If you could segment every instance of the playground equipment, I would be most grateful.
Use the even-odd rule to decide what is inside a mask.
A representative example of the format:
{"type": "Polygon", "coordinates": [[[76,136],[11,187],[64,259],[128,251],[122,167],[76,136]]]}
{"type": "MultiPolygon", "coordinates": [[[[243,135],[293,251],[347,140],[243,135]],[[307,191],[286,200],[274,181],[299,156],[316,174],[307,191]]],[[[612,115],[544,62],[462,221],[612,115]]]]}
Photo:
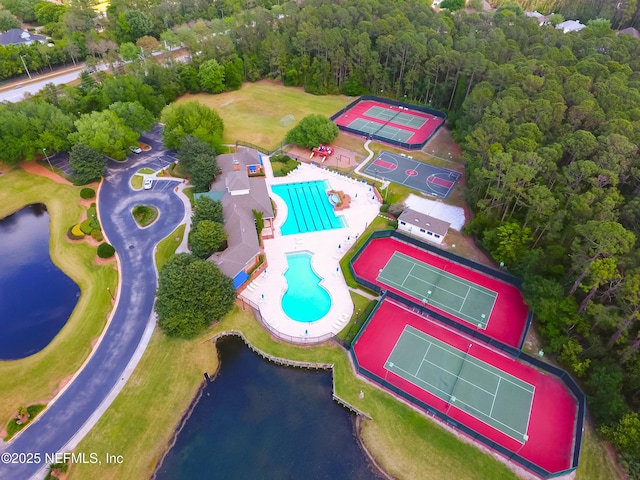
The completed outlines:
{"type": "Polygon", "coordinates": [[[313,158],[315,154],[323,158],[322,159],[322,164],[326,158],[334,154],[334,150],[332,147],[321,144],[318,147],[313,149],[310,158],[313,158]]]}

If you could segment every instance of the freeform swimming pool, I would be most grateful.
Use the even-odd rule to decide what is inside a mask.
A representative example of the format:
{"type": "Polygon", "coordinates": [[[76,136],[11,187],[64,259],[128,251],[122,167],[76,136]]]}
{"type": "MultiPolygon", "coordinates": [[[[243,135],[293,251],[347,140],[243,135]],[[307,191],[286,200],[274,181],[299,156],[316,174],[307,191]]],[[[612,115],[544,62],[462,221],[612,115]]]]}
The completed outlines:
{"type": "Polygon", "coordinates": [[[288,268],[284,275],[287,283],[287,289],[282,298],[282,307],[285,314],[295,321],[308,323],[318,320],[327,314],[331,307],[332,302],[329,293],[320,284],[321,278],[314,271],[311,264],[312,253],[307,252],[286,254],[288,268]]]}
{"type": "Polygon", "coordinates": [[[336,216],[330,203],[326,192],[330,187],[327,181],[316,181],[277,185],[272,186],[272,191],[283,199],[288,208],[288,215],[281,229],[282,235],[287,235],[340,228],[345,226],[344,218],[336,216]]]}

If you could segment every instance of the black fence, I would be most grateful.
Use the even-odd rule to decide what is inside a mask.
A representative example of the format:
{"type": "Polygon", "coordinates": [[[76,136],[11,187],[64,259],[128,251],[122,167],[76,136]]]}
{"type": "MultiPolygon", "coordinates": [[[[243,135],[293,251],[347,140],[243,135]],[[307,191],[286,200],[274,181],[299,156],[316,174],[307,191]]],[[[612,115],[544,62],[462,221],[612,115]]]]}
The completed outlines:
{"type": "MultiPolygon", "coordinates": [[[[333,121],[345,113],[356,105],[361,101],[374,101],[388,105],[405,107],[413,110],[418,111],[441,118],[445,121],[446,115],[444,112],[424,106],[416,105],[386,98],[369,95],[363,95],[329,118],[333,121]]],[[[391,139],[372,133],[372,134],[345,126],[338,125],[338,128],[343,131],[379,141],[406,149],[422,149],[425,145],[435,134],[444,122],[436,128],[427,139],[420,143],[411,144],[391,139]]]]}
{"type": "Polygon", "coordinates": [[[395,292],[383,291],[380,286],[357,275],[352,266],[373,239],[392,237],[499,279],[520,288],[521,280],[510,274],[474,262],[402,234],[394,230],[374,231],[349,262],[350,271],[358,283],[382,295],[381,299],[373,310],[352,342],[352,347],[356,344],[376,313],[379,307],[387,297],[419,314],[436,320],[456,330],[508,354],[534,367],[560,379],[577,399],[578,408],[571,468],[561,472],[550,472],[509,450],[430,406],[426,403],[403,391],[382,378],[363,368],[359,364],[353,348],[349,351],[358,372],[380,384],[384,387],[423,409],[429,414],[440,419],[478,441],[543,478],[550,478],[564,475],[573,471],[578,467],[584,431],[584,420],[586,412],[586,398],[577,382],[563,369],[549,364],[538,358],[522,352],[522,346],[534,314],[529,311],[526,327],[519,348],[507,345],[483,333],[433,311],[425,305],[417,303],[395,292]]]}

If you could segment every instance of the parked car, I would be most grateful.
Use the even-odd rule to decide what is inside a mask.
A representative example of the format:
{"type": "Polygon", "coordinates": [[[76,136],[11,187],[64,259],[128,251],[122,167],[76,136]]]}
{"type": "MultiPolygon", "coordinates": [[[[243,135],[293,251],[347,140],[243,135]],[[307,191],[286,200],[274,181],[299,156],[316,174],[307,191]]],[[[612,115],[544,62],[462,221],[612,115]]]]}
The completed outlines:
{"type": "Polygon", "coordinates": [[[148,178],[144,180],[143,187],[146,191],[147,190],[151,189],[153,185],[153,180],[150,178],[148,178]]]}
{"type": "Polygon", "coordinates": [[[142,149],[137,146],[130,146],[129,149],[132,152],[136,154],[140,154],[142,151],[142,149]]]}

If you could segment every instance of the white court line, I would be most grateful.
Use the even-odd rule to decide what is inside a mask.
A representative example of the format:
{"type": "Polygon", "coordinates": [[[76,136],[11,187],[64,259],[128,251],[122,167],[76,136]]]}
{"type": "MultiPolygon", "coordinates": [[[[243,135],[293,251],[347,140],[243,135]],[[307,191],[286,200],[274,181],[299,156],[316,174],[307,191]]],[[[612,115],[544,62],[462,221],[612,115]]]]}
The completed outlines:
{"type": "Polygon", "coordinates": [[[404,283],[411,275],[412,270],[415,268],[415,264],[413,265],[412,265],[409,271],[406,275],[404,280],[403,281],[402,285],[404,286],[404,283]]]}
{"type": "MultiPolygon", "coordinates": [[[[475,326],[479,323],[482,323],[486,327],[487,323],[483,323],[477,319],[468,315],[461,311],[457,311],[450,306],[441,303],[436,300],[429,299],[429,303],[440,307],[446,312],[453,314],[458,314],[459,318],[475,326]]],[[[387,285],[388,285],[411,295],[416,299],[420,299],[424,298],[424,295],[409,288],[387,279],[380,274],[377,278],[387,285]]]]}
{"type": "MultiPolygon", "coordinates": [[[[495,370],[501,371],[496,367],[492,366],[493,370],[487,368],[482,364],[488,364],[479,359],[480,364],[474,363],[475,366],[489,373],[499,377],[508,382],[530,393],[535,392],[535,386],[524,381],[525,380],[518,379],[524,386],[510,380],[510,378],[497,374],[495,370]],[[530,390],[525,387],[530,387],[530,390]]],[[[429,335],[407,324],[404,331],[417,337],[426,342],[433,343],[429,338],[426,338],[422,335],[429,335]],[[412,330],[407,330],[408,326],[412,330]]],[[[475,359],[475,357],[463,354],[461,355],[456,352],[462,352],[456,348],[438,340],[442,344],[454,350],[446,350],[451,354],[463,359],[467,358],[475,359]]],[[[507,374],[516,379],[517,377],[507,374]]],[[[507,372],[500,372],[503,373],[507,372]]]]}
{"type": "Polygon", "coordinates": [[[409,261],[416,263],[421,267],[429,271],[439,273],[468,288],[473,289],[490,296],[497,298],[498,294],[494,291],[476,284],[470,281],[459,277],[443,270],[420,261],[412,257],[401,252],[396,251],[392,256],[398,256],[405,257],[409,261]]]}
{"type": "Polygon", "coordinates": [[[494,395],[494,397],[489,414],[489,416],[492,416],[493,411],[495,404],[496,399],[502,377],[500,376],[499,375],[498,382],[494,395]]]}
{"type": "MultiPolygon", "coordinates": [[[[509,433],[502,430],[484,420],[482,417],[488,418],[510,431],[521,437],[525,436],[527,429],[525,432],[521,432],[499,420],[488,415],[477,408],[476,407],[456,398],[454,405],[460,409],[457,405],[462,404],[478,414],[475,418],[490,426],[491,427],[496,429],[516,440],[521,440],[517,438],[509,433]]],[[[415,385],[419,386],[418,382],[440,392],[444,395],[450,398],[451,394],[426,381],[414,376],[409,372],[394,364],[393,369],[405,373],[409,378],[408,380],[415,385]],[[414,378],[414,382],[410,380],[414,378]]],[[[441,397],[441,400],[448,401],[447,399],[441,397]]],[[[531,415],[529,410],[529,422],[531,415]]],[[[393,373],[397,373],[389,369],[393,373]]],[[[436,393],[430,392],[428,392],[434,394],[436,393]]]]}
{"type": "MultiPolygon", "coordinates": [[[[405,280],[409,277],[411,277],[415,279],[424,284],[431,285],[434,289],[437,288],[454,296],[464,300],[467,296],[464,297],[456,293],[443,288],[438,285],[440,284],[432,284],[431,282],[427,281],[420,277],[411,275],[407,275],[406,279],[405,280]]],[[[467,294],[468,296],[469,289],[467,289],[467,294]]],[[[455,308],[451,307],[453,310],[455,310],[455,308]]]]}
{"type": "Polygon", "coordinates": [[[417,377],[419,372],[422,367],[422,366],[425,361],[429,362],[426,359],[428,353],[430,349],[433,344],[432,342],[428,342],[427,350],[425,352],[421,361],[420,365],[419,365],[415,375],[415,377],[417,377]]]}
{"type": "MultiPolygon", "coordinates": [[[[531,412],[535,387],[519,379],[523,383],[533,388],[532,392],[528,390],[498,373],[503,373],[509,376],[506,372],[502,372],[490,370],[479,364],[473,363],[476,366],[497,377],[499,381],[498,387],[502,379],[522,388],[531,394],[528,414],[527,425],[524,432],[521,432],[475,407],[457,398],[456,403],[465,405],[470,409],[480,414],[480,416],[486,416],[496,423],[503,426],[504,428],[522,436],[526,435],[531,417],[531,412]]],[[[409,325],[405,325],[403,332],[413,335],[423,341],[440,348],[453,355],[463,359],[464,362],[466,358],[473,358],[475,357],[460,356],[457,348],[442,344],[449,348],[444,348],[422,335],[429,335],[409,325]]],[[[444,395],[450,397],[451,393],[445,391],[416,376],[394,364],[392,368],[405,373],[411,378],[422,384],[427,385],[435,390],[440,392],[444,395]]],[[[477,389],[490,394],[492,393],[471,382],[463,378],[457,378],[475,387],[477,389]]],[[[452,375],[453,373],[427,360],[426,362],[431,364],[443,371],[452,375]]],[[[475,417],[493,428],[497,428],[479,417],[475,417]]],[[[395,351],[402,334],[396,342],[393,350],[395,351]]],[[[508,433],[503,431],[506,434],[517,440],[521,440],[520,438],[516,438],[508,433]]],[[[497,394],[497,387],[494,397],[494,404],[497,394]]],[[[385,363],[385,369],[389,370],[386,366],[389,359],[385,363]]],[[[393,351],[389,357],[393,356],[393,351]]],[[[439,343],[443,343],[436,339],[439,343]]],[[[491,410],[493,412],[493,404],[491,410]]],[[[448,401],[443,398],[442,400],[448,401]]]]}

